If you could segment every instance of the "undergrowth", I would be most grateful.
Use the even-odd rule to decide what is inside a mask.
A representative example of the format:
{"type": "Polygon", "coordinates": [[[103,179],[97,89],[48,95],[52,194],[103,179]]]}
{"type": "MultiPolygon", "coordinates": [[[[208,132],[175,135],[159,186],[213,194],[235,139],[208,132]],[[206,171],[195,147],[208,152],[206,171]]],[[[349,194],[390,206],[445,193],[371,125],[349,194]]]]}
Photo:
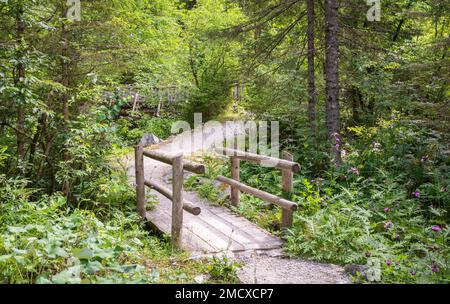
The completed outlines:
{"type": "MultiPolygon", "coordinates": [[[[97,187],[96,195],[79,196],[77,200],[69,203],[63,193],[56,193],[49,195],[28,186],[29,182],[21,178],[10,178],[0,174],[0,282],[26,284],[32,283],[47,284],[112,283],[192,283],[199,274],[206,276],[208,282],[235,280],[231,272],[228,276],[217,278],[208,274],[217,267],[217,262],[202,260],[194,261],[184,252],[173,251],[168,238],[152,235],[138,216],[135,207],[135,193],[123,172],[116,167],[110,175],[93,181],[91,187],[97,187]]],[[[4,149],[0,149],[0,164],[7,156],[4,149]]]]}
{"type": "MultiPolygon", "coordinates": [[[[360,282],[405,283],[450,283],[449,247],[450,175],[450,150],[444,134],[417,127],[396,115],[387,120],[380,120],[376,126],[368,128],[362,127],[349,128],[343,154],[345,163],[340,169],[330,168],[310,174],[315,170],[304,163],[297,152],[296,159],[305,169],[295,177],[292,200],[299,204],[299,209],[294,215],[294,224],[287,234],[286,252],[291,256],[344,265],[360,265],[354,279],[360,282]]],[[[241,206],[235,211],[278,235],[281,210],[246,194],[241,194],[241,206]]],[[[281,178],[278,171],[242,162],[241,167],[241,181],[251,186],[281,196],[281,178]]],[[[213,187],[212,179],[216,174],[229,175],[229,165],[225,164],[219,168],[210,168],[209,180],[189,184],[190,188],[196,189],[207,198],[220,197],[219,187],[213,187]]],[[[229,206],[228,200],[214,202],[229,206]]],[[[314,153],[311,147],[310,151],[301,151],[301,154],[314,153]]]]}

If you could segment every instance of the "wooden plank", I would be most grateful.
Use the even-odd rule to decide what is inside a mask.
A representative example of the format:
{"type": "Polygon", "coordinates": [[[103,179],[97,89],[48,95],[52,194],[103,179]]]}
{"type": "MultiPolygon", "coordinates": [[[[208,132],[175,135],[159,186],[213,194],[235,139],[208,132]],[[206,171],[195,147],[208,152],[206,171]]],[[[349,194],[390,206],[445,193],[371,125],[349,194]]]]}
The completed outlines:
{"type": "Polygon", "coordinates": [[[262,233],[253,226],[247,226],[247,229],[243,228],[238,225],[218,216],[211,216],[207,218],[207,223],[213,227],[221,233],[228,237],[232,239],[232,250],[244,250],[260,248],[265,248],[270,242],[274,240],[273,238],[264,233],[262,233]],[[255,236],[259,234],[259,239],[255,236]],[[236,247],[235,243],[240,245],[236,247]]]}
{"type": "Polygon", "coordinates": [[[212,253],[220,252],[220,249],[207,242],[207,241],[201,238],[193,232],[190,225],[188,224],[183,227],[183,234],[182,247],[187,249],[188,250],[196,252],[201,251],[205,253],[209,253],[214,252],[212,253]]]}
{"type": "Polygon", "coordinates": [[[283,209],[287,209],[293,211],[297,210],[298,206],[296,203],[289,201],[269,193],[253,188],[244,184],[222,176],[220,176],[216,179],[219,181],[234,187],[236,187],[241,191],[252,195],[265,201],[268,201],[277,205],[283,208],[283,209]]]}
{"type": "MultiPolygon", "coordinates": [[[[240,159],[236,157],[231,157],[231,178],[236,181],[240,182],[240,159]]],[[[239,188],[232,186],[231,187],[231,193],[230,197],[232,205],[236,207],[238,207],[240,203],[240,192],[239,188]]]]}
{"type": "Polygon", "coordinates": [[[273,164],[274,168],[289,170],[295,173],[300,172],[300,165],[292,161],[285,160],[257,154],[247,152],[233,149],[225,148],[216,149],[216,152],[221,153],[228,156],[236,157],[242,160],[253,162],[259,164],[263,162],[273,164]]]}
{"type": "MultiPolygon", "coordinates": [[[[151,210],[146,212],[146,219],[159,229],[162,233],[170,235],[171,227],[171,217],[170,213],[167,213],[165,209],[158,206],[156,207],[155,207],[151,210]]],[[[171,212],[170,209],[169,212],[171,212]]]]}
{"type": "Polygon", "coordinates": [[[205,221],[196,219],[190,223],[185,227],[190,227],[190,230],[199,237],[215,247],[222,251],[227,250],[238,251],[246,249],[244,246],[233,239],[233,235],[226,235],[216,227],[205,221]]]}
{"type": "Polygon", "coordinates": [[[272,241],[278,241],[277,238],[269,234],[265,231],[253,223],[248,220],[237,215],[233,213],[228,209],[223,207],[219,207],[223,211],[219,213],[214,213],[210,207],[203,207],[203,214],[197,219],[207,221],[208,223],[212,223],[216,226],[219,227],[221,231],[225,232],[226,234],[230,234],[230,230],[235,230],[236,240],[241,244],[248,243],[249,241],[259,243],[266,243],[272,241]]]}
{"type": "MultiPolygon", "coordinates": [[[[283,194],[284,198],[290,200],[292,195],[293,189],[293,171],[284,169],[282,171],[282,186],[283,194]]],[[[282,208],[282,212],[281,227],[284,231],[287,229],[292,227],[293,221],[293,211],[282,208]]],[[[282,158],[288,161],[293,161],[293,155],[286,151],[282,151],[282,158]]]]}
{"type": "Polygon", "coordinates": [[[172,220],[171,233],[173,245],[177,248],[181,248],[181,244],[183,221],[183,183],[184,179],[183,172],[183,156],[179,155],[173,159],[172,166],[173,177],[172,184],[172,220]]]}
{"type": "MultiPolygon", "coordinates": [[[[234,214],[226,208],[218,207],[225,212],[220,212],[220,216],[211,213],[208,207],[201,205],[203,213],[198,216],[193,216],[189,214],[185,214],[183,222],[183,236],[182,247],[188,250],[211,252],[219,252],[225,250],[230,246],[230,250],[234,252],[256,249],[261,250],[265,250],[281,248],[282,244],[281,240],[269,234],[265,231],[249,221],[234,214]],[[234,230],[233,235],[229,232],[234,230]]],[[[166,233],[170,233],[171,210],[170,206],[171,202],[161,195],[160,203],[153,210],[148,212],[147,218],[156,226],[166,233]]]]}
{"type": "MultiPolygon", "coordinates": [[[[147,212],[146,217],[147,220],[160,231],[165,234],[170,234],[171,228],[171,207],[170,209],[171,202],[166,199],[161,197],[160,202],[153,210],[147,212]]],[[[220,250],[212,246],[205,241],[201,239],[189,230],[188,226],[184,225],[183,230],[182,248],[191,251],[216,252],[220,250]]]]}
{"type": "MultiPolygon", "coordinates": [[[[202,240],[205,244],[201,245],[201,250],[209,250],[208,247],[213,247],[215,252],[226,250],[229,245],[230,239],[228,235],[224,234],[222,229],[218,229],[209,223],[210,215],[206,215],[202,213],[200,216],[193,216],[187,213],[183,220],[183,233],[188,230],[190,234],[194,234],[194,236],[187,236],[198,240],[202,240]]],[[[163,210],[167,213],[170,214],[170,201],[166,202],[160,204],[155,208],[159,211],[163,210]]],[[[242,245],[232,241],[231,250],[241,250],[244,248],[242,245]]],[[[186,236],[183,234],[182,244],[192,247],[192,244],[186,244],[186,236]]],[[[159,223],[165,219],[152,218],[159,223]]],[[[160,225],[167,228],[165,224],[160,225]]],[[[169,217],[169,223],[170,221],[170,216],[169,217]]]]}
{"type": "MultiPolygon", "coordinates": [[[[167,188],[161,184],[157,182],[149,180],[145,180],[145,185],[160,193],[170,200],[174,199],[173,198],[172,192],[167,188]]],[[[183,199],[183,209],[188,212],[192,214],[198,216],[201,212],[201,208],[197,206],[196,206],[191,202],[185,199],[183,199]]]]}
{"type": "Polygon", "coordinates": [[[145,183],[144,170],[143,149],[143,145],[139,144],[135,149],[135,161],[136,179],[136,183],[137,205],[137,209],[139,214],[143,217],[145,217],[145,186],[144,181],[145,183]]]}
{"type": "MultiPolygon", "coordinates": [[[[174,159],[179,157],[180,155],[171,154],[169,153],[157,150],[144,150],[143,152],[144,156],[157,160],[166,164],[172,165],[171,164],[174,159]]],[[[183,166],[184,164],[184,169],[193,173],[200,174],[204,174],[206,170],[204,165],[185,160],[183,166]]]]}

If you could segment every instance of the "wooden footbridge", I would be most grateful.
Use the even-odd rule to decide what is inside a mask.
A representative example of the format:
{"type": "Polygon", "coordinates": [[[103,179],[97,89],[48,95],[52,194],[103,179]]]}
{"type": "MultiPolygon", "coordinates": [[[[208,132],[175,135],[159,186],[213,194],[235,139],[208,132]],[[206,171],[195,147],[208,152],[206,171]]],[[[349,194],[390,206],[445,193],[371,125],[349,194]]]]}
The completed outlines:
{"type": "MultiPolygon", "coordinates": [[[[207,254],[213,254],[227,251],[235,253],[250,251],[275,251],[280,249],[283,243],[281,239],[270,234],[251,222],[237,215],[227,208],[210,204],[201,200],[196,194],[183,191],[183,183],[185,175],[185,171],[197,174],[202,174],[206,171],[203,165],[184,159],[182,154],[172,154],[156,149],[144,149],[143,145],[138,145],[135,150],[135,165],[137,200],[137,208],[140,215],[147,220],[156,228],[162,232],[171,235],[172,244],[177,248],[181,248],[193,252],[207,254]],[[153,190],[159,202],[155,207],[148,209],[146,202],[146,188],[153,190]]],[[[223,149],[222,152],[231,158],[232,167],[230,179],[222,176],[216,180],[231,187],[231,202],[235,207],[240,204],[240,192],[245,192],[282,208],[281,226],[284,230],[292,225],[293,212],[297,209],[297,204],[288,200],[293,187],[293,173],[300,171],[300,166],[292,161],[292,157],[289,153],[283,152],[283,159],[278,159],[231,149],[223,149]],[[278,197],[269,193],[250,187],[241,182],[239,178],[240,161],[248,161],[260,164],[269,162],[282,172],[282,186],[285,193],[285,198],[278,197]]]]}

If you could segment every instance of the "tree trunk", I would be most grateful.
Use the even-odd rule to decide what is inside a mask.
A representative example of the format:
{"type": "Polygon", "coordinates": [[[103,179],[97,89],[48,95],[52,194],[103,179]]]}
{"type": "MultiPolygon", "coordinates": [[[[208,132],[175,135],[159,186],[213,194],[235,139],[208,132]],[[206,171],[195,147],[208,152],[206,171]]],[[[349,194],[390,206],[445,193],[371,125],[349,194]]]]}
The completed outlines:
{"type": "MultiPolygon", "coordinates": [[[[61,43],[61,83],[64,87],[65,91],[62,94],[61,99],[63,119],[63,124],[64,132],[68,132],[69,110],[68,99],[69,101],[69,91],[68,93],[70,82],[69,52],[68,39],[68,32],[65,19],[67,16],[67,6],[63,6],[62,11],[62,19],[60,43],[61,43]]],[[[62,183],[62,191],[67,197],[67,201],[71,201],[71,186],[67,180],[62,183]]],[[[67,150],[67,146],[64,142],[64,148],[63,157],[64,161],[69,161],[69,156],[67,150]]]]}
{"type": "MultiPolygon", "coordinates": [[[[396,42],[400,34],[402,27],[406,20],[407,19],[403,18],[400,20],[395,32],[394,33],[392,40],[394,42],[396,42]]],[[[414,1],[410,0],[407,5],[406,10],[410,9],[414,1]]]]}
{"type": "MultiPolygon", "coordinates": [[[[61,83],[67,91],[62,92],[61,100],[63,108],[64,125],[65,131],[67,128],[67,123],[69,119],[68,94],[67,90],[69,86],[69,66],[68,57],[69,55],[68,50],[68,46],[67,31],[66,26],[63,22],[61,30],[61,46],[62,44],[61,53],[61,83]]],[[[67,9],[63,9],[63,19],[66,15],[67,9]]]]}
{"type": "MultiPolygon", "coordinates": [[[[17,100],[16,98],[17,110],[17,129],[16,133],[17,143],[17,155],[19,163],[23,161],[25,157],[25,107],[24,103],[25,101],[25,97],[23,93],[19,93],[17,100]]],[[[22,53],[21,46],[22,48],[22,40],[24,36],[25,32],[25,24],[23,19],[24,11],[23,7],[18,7],[16,18],[16,27],[17,43],[20,53],[22,53]]],[[[22,61],[19,60],[19,62],[16,67],[16,72],[14,76],[14,80],[15,86],[21,88],[24,83],[25,79],[25,67],[22,61]]]]}
{"type": "Polygon", "coordinates": [[[348,98],[351,100],[352,106],[352,115],[353,125],[357,125],[361,123],[361,111],[363,107],[362,100],[362,95],[358,87],[352,86],[349,90],[348,98]]]}
{"type": "Polygon", "coordinates": [[[339,4],[339,0],[325,0],[326,35],[326,123],[328,131],[328,135],[332,146],[332,154],[334,158],[334,163],[338,168],[342,163],[340,150],[341,144],[340,128],[339,95],[339,39],[338,41],[339,27],[338,18],[339,4]]]}
{"type": "Polygon", "coordinates": [[[261,36],[262,32],[262,25],[257,25],[254,31],[255,55],[258,56],[259,56],[262,50],[261,51],[261,46],[259,40],[261,36]]]}
{"type": "Polygon", "coordinates": [[[316,115],[317,93],[315,83],[315,34],[314,29],[315,15],[314,0],[307,0],[308,20],[308,91],[309,95],[308,108],[308,116],[312,140],[316,142],[317,125],[316,122],[316,115]]]}

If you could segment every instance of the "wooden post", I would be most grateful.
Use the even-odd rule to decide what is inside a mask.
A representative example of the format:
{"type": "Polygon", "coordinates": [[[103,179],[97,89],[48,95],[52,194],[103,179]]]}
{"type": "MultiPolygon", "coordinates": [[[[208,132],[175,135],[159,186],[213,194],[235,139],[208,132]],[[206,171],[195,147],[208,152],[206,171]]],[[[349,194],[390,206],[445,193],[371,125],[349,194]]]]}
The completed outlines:
{"type": "MultiPolygon", "coordinates": [[[[293,174],[292,170],[282,169],[282,185],[283,195],[285,199],[291,200],[291,196],[293,189],[293,174]]],[[[292,227],[293,221],[293,211],[282,208],[282,216],[281,223],[282,231],[292,227]]],[[[282,157],[284,160],[293,161],[293,155],[286,151],[282,151],[282,157]]]]}
{"type": "Polygon", "coordinates": [[[137,204],[138,213],[144,218],[146,214],[145,205],[145,185],[144,166],[143,149],[143,145],[139,144],[135,149],[135,159],[136,181],[137,204]]]}
{"type": "Polygon", "coordinates": [[[139,94],[137,91],[134,96],[133,102],[133,106],[132,111],[134,112],[136,110],[139,100],[139,94]]]}
{"type": "Polygon", "coordinates": [[[175,248],[180,249],[181,247],[182,230],[183,224],[183,182],[184,178],[183,169],[183,155],[178,155],[173,160],[172,167],[173,171],[172,190],[172,220],[171,233],[173,245],[175,248]]]}
{"type": "MultiPolygon", "coordinates": [[[[239,182],[240,180],[240,159],[238,158],[233,156],[232,158],[231,156],[231,175],[232,179],[239,182]]],[[[240,203],[240,190],[236,187],[231,186],[231,195],[230,197],[232,205],[236,207],[239,207],[240,203]]]]}

